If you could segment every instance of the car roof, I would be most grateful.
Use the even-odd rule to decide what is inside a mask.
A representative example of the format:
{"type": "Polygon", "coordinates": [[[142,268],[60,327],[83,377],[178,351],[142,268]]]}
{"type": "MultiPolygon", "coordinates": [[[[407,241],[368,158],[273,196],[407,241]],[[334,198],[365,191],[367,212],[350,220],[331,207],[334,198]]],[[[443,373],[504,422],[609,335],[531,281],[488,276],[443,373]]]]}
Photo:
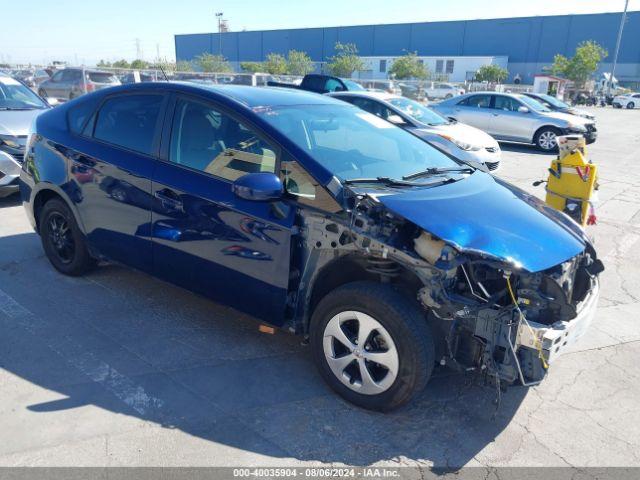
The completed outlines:
{"type": "Polygon", "coordinates": [[[205,84],[186,81],[178,81],[176,82],[146,82],[126,85],[100,90],[100,92],[117,92],[155,90],[167,90],[187,93],[212,94],[230,98],[250,108],[266,106],[321,105],[337,105],[344,106],[344,102],[327,96],[301,90],[283,87],[259,87],[239,85],[229,85],[205,84]]]}

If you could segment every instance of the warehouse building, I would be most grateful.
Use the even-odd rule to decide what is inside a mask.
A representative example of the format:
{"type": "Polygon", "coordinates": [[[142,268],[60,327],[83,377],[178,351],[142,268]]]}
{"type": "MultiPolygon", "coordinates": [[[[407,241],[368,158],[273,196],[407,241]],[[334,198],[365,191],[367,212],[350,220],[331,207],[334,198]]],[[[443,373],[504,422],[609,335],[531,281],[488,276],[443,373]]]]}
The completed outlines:
{"type": "MultiPolygon", "coordinates": [[[[530,17],[498,19],[314,28],[175,35],[176,59],[190,61],[202,53],[222,54],[238,69],[241,61],[262,61],[270,53],[286,54],[291,49],[306,51],[320,68],[333,55],[336,42],[355,43],[368,68],[356,77],[385,78],[394,59],[408,51],[415,52],[429,65],[431,72],[446,74],[451,81],[462,81],[481,64],[496,63],[508,68],[511,82],[515,79],[532,84],[534,76],[551,64],[556,53],[572,56],[577,45],[584,40],[594,40],[609,50],[609,56],[600,66],[601,72],[610,70],[621,14],[617,13],[530,17]]],[[[636,86],[640,81],[640,11],[628,13],[615,75],[622,85],[636,86]]]]}

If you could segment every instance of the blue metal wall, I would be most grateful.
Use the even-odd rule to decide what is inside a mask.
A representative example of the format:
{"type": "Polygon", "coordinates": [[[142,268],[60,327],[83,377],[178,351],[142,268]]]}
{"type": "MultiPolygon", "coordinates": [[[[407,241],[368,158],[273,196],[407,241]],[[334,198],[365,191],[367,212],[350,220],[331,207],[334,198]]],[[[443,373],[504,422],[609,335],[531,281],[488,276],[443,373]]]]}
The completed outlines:
{"type": "MultiPolygon", "coordinates": [[[[361,56],[390,56],[401,55],[407,51],[416,51],[420,56],[508,56],[511,75],[519,74],[528,80],[544,66],[552,63],[554,54],[572,55],[577,45],[584,40],[595,40],[613,54],[620,17],[619,13],[459,21],[337,27],[222,33],[222,54],[232,62],[263,60],[269,52],[285,54],[291,49],[306,51],[314,61],[325,61],[334,54],[335,42],[355,43],[361,56]]],[[[619,59],[621,77],[640,77],[640,12],[629,12],[619,59]]],[[[177,60],[190,60],[204,52],[217,54],[219,50],[219,34],[175,35],[176,55],[177,60]]]]}

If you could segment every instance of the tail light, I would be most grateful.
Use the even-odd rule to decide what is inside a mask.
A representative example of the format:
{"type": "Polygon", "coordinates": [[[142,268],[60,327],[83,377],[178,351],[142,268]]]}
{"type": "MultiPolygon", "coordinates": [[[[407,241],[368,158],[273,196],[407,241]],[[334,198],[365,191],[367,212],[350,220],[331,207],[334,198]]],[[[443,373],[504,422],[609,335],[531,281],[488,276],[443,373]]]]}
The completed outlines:
{"type": "Polygon", "coordinates": [[[95,91],[95,86],[92,82],[87,80],[86,83],[86,93],[95,91]]]}

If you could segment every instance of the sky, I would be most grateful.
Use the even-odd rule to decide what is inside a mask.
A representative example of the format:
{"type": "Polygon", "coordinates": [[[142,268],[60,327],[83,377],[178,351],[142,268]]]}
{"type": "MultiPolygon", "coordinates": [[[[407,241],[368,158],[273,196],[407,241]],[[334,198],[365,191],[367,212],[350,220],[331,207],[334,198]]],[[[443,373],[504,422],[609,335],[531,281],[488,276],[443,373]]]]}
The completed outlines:
{"type": "MultiPolygon", "coordinates": [[[[154,60],[159,54],[160,58],[175,59],[174,34],[213,32],[217,30],[216,12],[223,12],[232,31],[430,21],[589,13],[622,11],[625,0],[320,0],[66,0],[57,2],[50,0],[34,0],[19,2],[12,0],[0,0],[2,16],[0,31],[0,63],[48,63],[54,59],[76,64],[92,65],[101,59],[112,61],[121,58],[132,60],[136,58],[139,45],[144,60],[154,60]]],[[[629,11],[640,10],[640,0],[629,0],[629,11]]]]}

